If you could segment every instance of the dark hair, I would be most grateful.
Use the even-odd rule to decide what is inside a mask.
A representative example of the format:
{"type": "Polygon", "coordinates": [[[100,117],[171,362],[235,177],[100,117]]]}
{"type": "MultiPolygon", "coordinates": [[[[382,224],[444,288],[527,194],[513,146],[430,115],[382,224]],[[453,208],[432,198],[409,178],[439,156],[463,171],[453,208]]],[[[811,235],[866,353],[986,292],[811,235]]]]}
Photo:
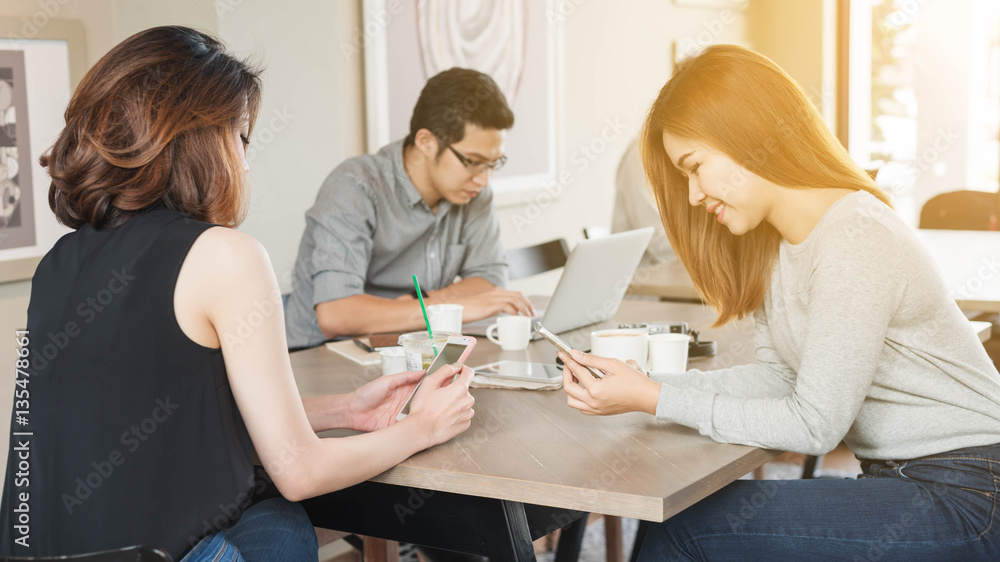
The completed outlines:
{"type": "Polygon", "coordinates": [[[503,93],[489,75],[474,70],[455,67],[437,74],[428,81],[422,90],[413,111],[410,123],[410,131],[404,141],[404,146],[412,146],[419,129],[428,129],[440,140],[439,155],[448,145],[461,141],[464,136],[465,125],[469,123],[485,128],[505,130],[513,126],[514,116],[503,93]]]}
{"type": "Polygon", "coordinates": [[[257,115],[261,94],[260,71],[226,53],[218,40],[187,27],[167,26],[144,30],[123,41],[101,58],[82,80],[65,111],[66,125],[52,147],[40,160],[51,176],[48,203],[60,222],[75,229],[86,223],[96,228],[117,226],[128,220],[133,213],[161,202],[171,209],[190,213],[195,219],[228,226],[238,225],[247,214],[246,175],[232,141],[233,130],[247,117],[252,128],[257,115]]]}

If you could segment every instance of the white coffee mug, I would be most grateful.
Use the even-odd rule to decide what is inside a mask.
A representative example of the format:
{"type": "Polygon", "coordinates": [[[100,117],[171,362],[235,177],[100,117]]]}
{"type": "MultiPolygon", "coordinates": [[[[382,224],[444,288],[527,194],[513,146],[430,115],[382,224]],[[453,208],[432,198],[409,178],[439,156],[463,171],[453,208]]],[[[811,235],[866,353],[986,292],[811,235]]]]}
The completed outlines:
{"type": "Polygon", "coordinates": [[[488,339],[492,342],[499,345],[505,351],[516,351],[526,349],[530,340],[531,332],[531,318],[527,316],[512,316],[501,316],[497,318],[497,322],[489,326],[486,332],[488,339]],[[493,336],[495,330],[498,336],[493,336]]]}
{"type": "Polygon", "coordinates": [[[687,371],[687,364],[690,336],[686,334],[672,333],[661,333],[649,336],[649,371],[653,373],[682,373],[687,371]]]}
{"type": "Polygon", "coordinates": [[[611,329],[591,332],[591,353],[598,356],[618,359],[623,361],[634,360],[641,366],[646,365],[648,352],[648,332],[644,329],[611,329]]]}
{"type": "Polygon", "coordinates": [[[437,304],[426,307],[429,322],[433,332],[448,332],[461,335],[463,311],[463,305],[457,304],[437,304]]]}
{"type": "Polygon", "coordinates": [[[407,371],[407,363],[404,348],[400,346],[395,347],[390,347],[380,350],[381,363],[383,376],[391,375],[407,371]]]}

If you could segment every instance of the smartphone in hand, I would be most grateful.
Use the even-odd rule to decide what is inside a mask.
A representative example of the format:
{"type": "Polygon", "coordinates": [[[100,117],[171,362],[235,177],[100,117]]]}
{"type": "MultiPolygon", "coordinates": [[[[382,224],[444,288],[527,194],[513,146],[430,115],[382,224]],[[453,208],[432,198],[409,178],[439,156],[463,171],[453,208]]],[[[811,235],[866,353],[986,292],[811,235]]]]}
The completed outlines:
{"type": "MultiPolygon", "coordinates": [[[[444,345],[439,350],[435,358],[426,370],[425,377],[446,365],[455,363],[464,364],[468,356],[476,345],[476,338],[469,336],[450,336],[444,345]]],[[[413,397],[424,380],[422,378],[405,403],[401,411],[396,417],[397,421],[401,420],[409,414],[410,407],[413,397]]]]}
{"type": "MultiPolygon", "coordinates": [[[[535,322],[534,327],[535,331],[559,350],[568,355],[571,355],[572,349],[565,342],[543,326],[540,322],[535,322]]],[[[598,369],[588,366],[584,366],[592,375],[595,379],[604,379],[604,373],[598,369]]]]}

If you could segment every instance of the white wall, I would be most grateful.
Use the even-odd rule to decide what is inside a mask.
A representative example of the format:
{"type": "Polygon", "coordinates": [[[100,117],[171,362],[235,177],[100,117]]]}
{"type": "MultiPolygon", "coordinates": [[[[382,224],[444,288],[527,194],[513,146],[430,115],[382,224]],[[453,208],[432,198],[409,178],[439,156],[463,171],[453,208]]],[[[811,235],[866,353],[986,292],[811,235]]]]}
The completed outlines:
{"type": "Polygon", "coordinates": [[[821,111],[828,125],[835,130],[836,90],[836,0],[752,0],[747,10],[746,33],[748,42],[752,48],[770,58],[798,82],[821,111]]]}
{"type": "MultiPolygon", "coordinates": [[[[629,144],[639,133],[646,111],[672,72],[675,44],[683,51],[710,43],[744,42],[745,13],[736,8],[712,9],[681,7],[667,0],[559,0],[560,9],[556,14],[564,26],[562,101],[561,125],[558,137],[558,170],[562,180],[532,196],[525,204],[499,209],[504,247],[515,248],[557,238],[566,238],[571,246],[582,237],[582,228],[592,226],[610,226],[614,199],[614,182],[620,158],[629,144]]],[[[514,283],[511,287],[528,293],[544,293],[552,290],[559,277],[557,273],[514,283]]]]}
{"type": "Polygon", "coordinates": [[[362,50],[342,47],[353,45],[361,24],[360,6],[354,1],[328,1],[298,2],[311,6],[307,9],[287,10],[282,3],[265,0],[243,0],[230,10],[219,11],[219,36],[236,54],[253,56],[265,65],[262,106],[248,152],[252,197],[250,214],[241,229],[255,236],[266,246],[283,290],[290,291],[292,270],[304,226],[304,213],[312,204],[325,177],[344,159],[364,153],[364,84],[362,50]]]}
{"type": "Polygon", "coordinates": [[[614,195],[614,181],[619,161],[630,141],[638,135],[646,110],[672,72],[675,41],[683,48],[711,42],[743,42],[745,14],[737,9],[706,9],[682,7],[664,0],[632,0],[626,3],[607,0],[561,0],[564,29],[564,79],[562,89],[562,125],[560,130],[558,168],[568,180],[536,195],[528,205],[500,209],[505,247],[518,247],[563,236],[573,243],[581,238],[585,226],[610,226],[614,195]]]}

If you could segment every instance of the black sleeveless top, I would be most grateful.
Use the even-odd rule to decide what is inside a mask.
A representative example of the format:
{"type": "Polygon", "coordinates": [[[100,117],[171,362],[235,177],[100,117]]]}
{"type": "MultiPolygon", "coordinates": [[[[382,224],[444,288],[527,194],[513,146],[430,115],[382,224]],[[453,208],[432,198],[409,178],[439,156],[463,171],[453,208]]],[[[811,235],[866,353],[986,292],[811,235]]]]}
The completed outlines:
{"type": "Polygon", "coordinates": [[[202,537],[233,525],[248,504],[254,486],[250,438],[232,396],[221,351],[194,344],[181,330],[174,315],[173,296],[179,270],[196,237],[214,225],[198,222],[188,215],[158,207],[136,215],[118,228],[96,230],[86,225],[61,238],[41,262],[33,278],[28,315],[30,365],[16,390],[28,389],[28,404],[15,402],[11,430],[32,435],[12,435],[0,516],[0,553],[12,555],[66,555],[138,544],[161,548],[177,560],[202,537]]]}

